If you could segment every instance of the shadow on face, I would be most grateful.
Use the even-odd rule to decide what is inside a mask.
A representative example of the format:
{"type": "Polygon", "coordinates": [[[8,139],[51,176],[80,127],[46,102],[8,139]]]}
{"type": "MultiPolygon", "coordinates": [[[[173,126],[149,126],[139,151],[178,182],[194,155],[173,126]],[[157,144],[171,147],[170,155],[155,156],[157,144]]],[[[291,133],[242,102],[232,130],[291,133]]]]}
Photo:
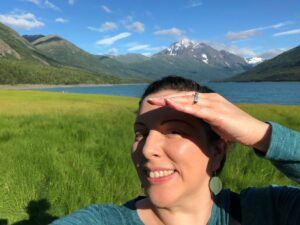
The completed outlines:
{"type": "MultiPolygon", "coordinates": [[[[145,145],[152,145],[155,149],[163,141],[167,142],[169,148],[174,147],[174,151],[179,151],[183,145],[188,145],[195,150],[195,146],[200,154],[204,155],[209,160],[206,169],[207,174],[211,174],[214,163],[215,143],[211,142],[209,136],[210,132],[210,128],[204,121],[189,114],[177,111],[166,106],[162,107],[156,106],[152,106],[148,103],[143,103],[135,121],[134,128],[136,139],[132,146],[132,159],[135,165],[143,165],[151,160],[146,156],[145,149],[145,145]],[[156,137],[151,136],[151,140],[149,140],[149,134],[156,132],[156,137]]],[[[137,170],[140,178],[143,184],[145,182],[143,176],[140,175],[141,171],[137,170]]]]}

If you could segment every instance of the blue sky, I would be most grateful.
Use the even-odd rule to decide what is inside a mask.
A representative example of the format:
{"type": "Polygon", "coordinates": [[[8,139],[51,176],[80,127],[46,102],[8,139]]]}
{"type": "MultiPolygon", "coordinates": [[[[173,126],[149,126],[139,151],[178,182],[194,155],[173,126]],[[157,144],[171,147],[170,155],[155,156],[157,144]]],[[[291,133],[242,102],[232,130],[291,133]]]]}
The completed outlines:
{"type": "Polygon", "coordinates": [[[139,53],[150,55],[159,51],[176,41],[184,38],[205,42],[218,49],[224,49],[236,54],[246,57],[261,56],[270,57],[300,44],[300,0],[268,0],[254,0],[250,1],[232,0],[221,1],[213,0],[129,0],[17,0],[0,0],[0,21],[11,27],[21,34],[56,34],[72,42],[79,47],[93,54],[112,54],[139,53]]]}

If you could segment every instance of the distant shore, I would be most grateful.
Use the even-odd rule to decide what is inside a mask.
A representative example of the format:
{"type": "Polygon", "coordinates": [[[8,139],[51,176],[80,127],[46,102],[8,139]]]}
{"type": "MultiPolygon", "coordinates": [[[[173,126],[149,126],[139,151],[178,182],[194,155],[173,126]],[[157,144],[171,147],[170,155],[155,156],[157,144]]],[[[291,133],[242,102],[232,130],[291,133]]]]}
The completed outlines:
{"type": "Polygon", "coordinates": [[[76,87],[93,87],[97,86],[101,87],[105,86],[124,85],[138,85],[147,84],[145,83],[127,83],[125,84],[72,84],[68,85],[60,84],[56,85],[48,84],[25,84],[7,85],[0,85],[0,89],[4,89],[19,90],[32,90],[36,89],[53,88],[57,88],[76,87]]]}

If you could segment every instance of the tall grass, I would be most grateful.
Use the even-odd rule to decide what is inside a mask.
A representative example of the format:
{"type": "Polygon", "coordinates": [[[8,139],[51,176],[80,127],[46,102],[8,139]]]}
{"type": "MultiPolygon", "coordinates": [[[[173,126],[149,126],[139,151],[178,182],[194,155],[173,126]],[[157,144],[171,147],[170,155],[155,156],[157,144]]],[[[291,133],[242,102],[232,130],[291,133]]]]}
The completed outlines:
{"type": "MultiPolygon", "coordinates": [[[[20,221],[33,221],[32,217],[41,218],[39,222],[30,224],[45,224],[47,216],[62,216],[70,213],[89,204],[111,202],[120,204],[134,197],[140,193],[140,185],[130,159],[130,148],[133,138],[132,126],[134,122],[138,99],[126,97],[117,97],[101,95],[88,95],[53,93],[26,91],[8,91],[0,90],[0,220],[5,219],[11,224],[20,221]]],[[[270,163],[254,155],[252,151],[239,145],[232,145],[222,176],[225,186],[237,191],[249,186],[264,186],[272,183],[296,185],[273,168],[270,163]]],[[[293,129],[300,130],[300,106],[245,105],[241,105],[242,108],[260,119],[276,121],[293,129]]]]}

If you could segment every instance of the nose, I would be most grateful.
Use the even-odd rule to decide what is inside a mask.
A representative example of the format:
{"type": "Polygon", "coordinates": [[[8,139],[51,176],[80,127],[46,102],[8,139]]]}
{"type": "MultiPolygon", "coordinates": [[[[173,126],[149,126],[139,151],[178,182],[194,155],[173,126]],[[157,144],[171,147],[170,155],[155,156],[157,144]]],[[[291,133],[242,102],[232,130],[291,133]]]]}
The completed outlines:
{"type": "Polygon", "coordinates": [[[154,130],[150,130],[146,138],[142,151],[145,158],[149,160],[150,159],[154,157],[154,158],[161,157],[163,150],[162,152],[163,138],[163,134],[162,134],[158,131],[154,130]]]}

